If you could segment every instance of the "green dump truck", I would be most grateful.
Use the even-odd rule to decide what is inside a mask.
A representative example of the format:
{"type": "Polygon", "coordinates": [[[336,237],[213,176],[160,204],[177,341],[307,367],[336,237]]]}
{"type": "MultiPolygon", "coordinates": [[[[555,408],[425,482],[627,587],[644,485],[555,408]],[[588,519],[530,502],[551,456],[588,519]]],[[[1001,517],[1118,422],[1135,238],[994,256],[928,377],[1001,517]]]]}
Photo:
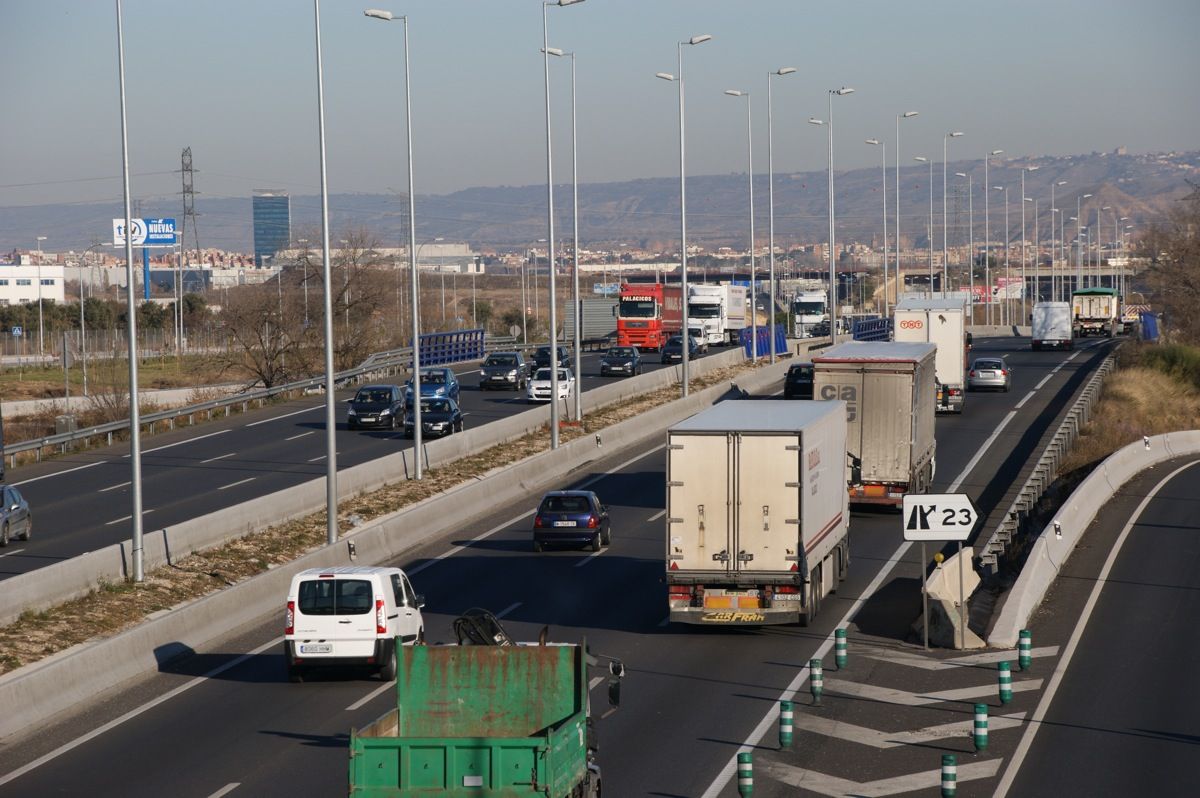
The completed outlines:
{"type": "MultiPolygon", "coordinates": [[[[556,798],[600,796],[600,772],[595,760],[596,746],[589,709],[588,664],[596,662],[583,645],[549,643],[515,645],[500,630],[498,643],[398,647],[397,707],[364,728],[351,731],[349,749],[349,795],[358,798],[407,798],[411,796],[541,796],[556,798]]],[[[611,662],[610,703],[619,701],[620,662],[611,662]]]]}

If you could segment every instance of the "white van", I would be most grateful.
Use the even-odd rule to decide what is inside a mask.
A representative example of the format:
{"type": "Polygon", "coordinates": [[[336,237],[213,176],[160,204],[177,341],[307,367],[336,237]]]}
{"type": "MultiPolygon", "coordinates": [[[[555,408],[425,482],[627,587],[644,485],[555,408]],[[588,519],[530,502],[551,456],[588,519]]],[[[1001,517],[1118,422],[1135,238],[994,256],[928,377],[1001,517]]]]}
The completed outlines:
{"type": "Polygon", "coordinates": [[[410,645],[424,640],[423,617],[424,596],[415,593],[406,574],[400,568],[384,567],[341,566],[306,570],[294,576],[287,596],[284,647],[290,681],[302,681],[305,671],[315,667],[365,665],[378,672],[383,681],[395,679],[397,665],[395,641],[410,645]]]}

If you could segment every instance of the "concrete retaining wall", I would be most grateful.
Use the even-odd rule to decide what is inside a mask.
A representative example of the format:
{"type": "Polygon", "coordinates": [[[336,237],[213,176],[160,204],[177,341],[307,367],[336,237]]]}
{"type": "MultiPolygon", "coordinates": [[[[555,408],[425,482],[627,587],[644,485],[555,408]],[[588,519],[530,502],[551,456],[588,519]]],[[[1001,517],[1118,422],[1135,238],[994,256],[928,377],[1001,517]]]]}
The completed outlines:
{"type": "MultiPolygon", "coordinates": [[[[544,452],[364,525],[334,544],[220,592],[188,604],[109,639],[86,644],[0,677],[0,741],[25,731],[61,712],[66,711],[128,680],[161,668],[165,663],[252,622],[261,621],[277,611],[282,628],[282,606],[291,577],[304,568],[349,564],[347,540],[355,542],[358,564],[376,564],[395,559],[422,542],[467,524],[486,508],[512,501],[580,476],[573,473],[602,458],[662,435],[665,428],[730,394],[730,385],[717,385],[665,405],[604,430],[602,447],[591,437],[578,438],[553,451],[544,452]]],[[[760,390],[781,378],[788,364],[786,360],[741,377],[737,387],[752,392],[760,390]]]]}
{"type": "Polygon", "coordinates": [[[1111,455],[1079,484],[1033,544],[1027,560],[1016,582],[1011,588],[989,635],[988,644],[994,647],[1011,647],[1017,644],[1020,629],[1024,628],[1078,542],[1097,514],[1123,485],[1144,469],[1176,457],[1200,454],[1200,431],[1184,431],[1155,436],[1148,439],[1148,443],[1136,442],[1124,447],[1111,455]],[[1061,539],[1054,534],[1054,522],[1060,525],[1061,539]]]}

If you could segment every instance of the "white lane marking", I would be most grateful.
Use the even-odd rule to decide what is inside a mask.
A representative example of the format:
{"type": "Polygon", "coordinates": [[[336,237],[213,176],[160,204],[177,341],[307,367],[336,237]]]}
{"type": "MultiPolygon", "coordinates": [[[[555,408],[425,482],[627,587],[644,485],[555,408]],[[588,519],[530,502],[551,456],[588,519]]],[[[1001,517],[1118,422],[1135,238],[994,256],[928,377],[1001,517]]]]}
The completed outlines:
{"type": "Polygon", "coordinates": [[[1162,479],[1142,500],[1125,525],[1112,548],[1097,579],[1061,657],[1057,662],[1047,688],[1041,697],[1032,717],[1004,774],[996,788],[993,798],[1003,798],[1011,787],[1054,698],[1055,694],[1067,671],[1071,660],[1113,566],[1131,530],[1138,522],[1147,506],[1167,483],[1184,470],[1196,465],[1198,460],[1176,469],[1162,479]]]}
{"type": "Polygon", "coordinates": [[[275,421],[319,409],[323,409],[326,404],[322,404],[281,415],[249,423],[244,426],[251,427],[275,421]]]}
{"type": "Polygon", "coordinates": [[[498,619],[502,618],[514,611],[522,605],[522,602],[515,602],[499,612],[494,616],[498,619]]]}
{"type": "Polygon", "coordinates": [[[241,785],[238,783],[230,783],[216,792],[210,795],[208,798],[221,798],[234,790],[241,785]]]}
{"type": "Polygon", "coordinates": [[[1039,390],[1053,377],[1055,373],[1058,369],[1055,369],[1043,377],[1043,379],[1035,386],[1034,391],[1039,390]]]}
{"type": "Polygon", "coordinates": [[[1083,352],[1080,351],[1076,351],[1076,352],[1071,355],[1071,356],[1067,358],[1065,362],[1070,362],[1074,360],[1077,356],[1083,352]]]}
{"type": "MultiPolygon", "coordinates": [[[[917,654],[880,647],[858,645],[855,650],[859,655],[880,661],[931,671],[947,670],[958,667],[972,667],[995,664],[1002,661],[1017,661],[1017,651],[1008,651],[988,652],[945,659],[938,659],[917,654]]],[[[1031,649],[1031,657],[1055,657],[1059,651],[1059,646],[1046,646],[1031,649]]]]}
{"type": "Polygon", "coordinates": [[[362,707],[381,694],[391,689],[395,689],[396,684],[395,680],[391,680],[375,689],[363,697],[346,708],[346,711],[355,711],[362,707]]]}
{"type": "Polygon", "coordinates": [[[652,522],[661,518],[665,516],[667,510],[663,509],[646,520],[648,522],[652,522]]]}
{"type": "Polygon", "coordinates": [[[0,558],[11,556],[18,554],[24,551],[26,549],[17,549],[15,550],[9,551],[3,554],[0,554],[0,558]]]}
{"type": "MultiPolygon", "coordinates": [[[[143,455],[191,443],[218,435],[229,433],[231,429],[226,429],[219,431],[190,438],[170,444],[148,449],[141,450],[143,455]]],[[[124,454],[123,458],[129,458],[130,454],[124,454]]]]}
{"type": "Polygon", "coordinates": [[[61,471],[36,477],[13,483],[10,483],[14,486],[19,486],[29,484],[40,480],[59,476],[100,465],[110,461],[99,461],[90,464],[79,466],[61,471]]]}
{"type": "Polygon", "coordinates": [[[219,487],[218,490],[223,490],[247,483],[256,479],[256,477],[251,477],[242,480],[219,487]]]}
{"type": "Polygon", "coordinates": [[[963,469],[957,478],[947,489],[947,493],[954,493],[957,489],[978,463],[991,445],[1008,424],[1016,415],[1018,411],[1014,410],[1009,412],[963,469]]]}
{"type": "Polygon", "coordinates": [[[121,483],[117,484],[99,490],[99,492],[106,492],[117,489],[127,486],[131,485],[131,481],[126,481],[121,483]]]}
{"type": "Polygon", "coordinates": [[[573,567],[578,568],[588,564],[593,559],[605,553],[608,549],[603,547],[601,550],[592,553],[575,563],[573,567]]]}
{"type": "MultiPolygon", "coordinates": [[[[919,730],[891,733],[814,715],[805,711],[794,715],[793,724],[796,729],[880,749],[887,749],[910,745],[916,745],[954,737],[968,737],[972,733],[974,720],[970,719],[928,727],[919,730]]],[[[988,717],[988,730],[992,732],[1020,726],[1027,712],[988,717]]]]}
{"type": "MultiPolygon", "coordinates": [[[[319,461],[325,459],[327,455],[320,455],[320,456],[309,459],[310,460],[306,461],[310,463],[319,461]]],[[[340,455],[341,453],[339,450],[336,454],[340,455]]]]}
{"type": "MultiPolygon", "coordinates": [[[[913,692],[827,677],[824,681],[825,692],[840,694],[872,701],[910,707],[953,701],[968,701],[996,694],[998,689],[995,683],[937,692],[913,692]]],[[[1012,688],[1013,693],[1039,689],[1042,684],[1042,679],[1013,681],[1012,688]]]]}
{"type": "MultiPolygon", "coordinates": [[[[925,789],[937,789],[941,783],[941,773],[940,769],[909,774],[863,783],[764,759],[760,769],[769,778],[782,783],[833,798],[850,795],[866,798],[877,798],[925,789]]],[[[961,764],[957,767],[956,783],[993,777],[999,770],[1004,759],[998,758],[991,760],[961,764]]]]}
{"type": "Polygon", "coordinates": [[[219,456],[200,461],[201,464],[205,464],[216,461],[231,457],[236,455],[236,451],[219,456]]]}
{"type": "Polygon", "coordinates": [[[298,439],[309,435],[316,434],[317,430],[311,430],[306,432],[295,435],[284,439],[286,441],[290,441],[298,439]]]}
{"type": "MultiPolygon", "coordinates": [[[[105,525],[113,525],[121,523],[127,521],[131,520],[132,515],[128,515],[123,517],[122,517],[106,523],[105,525]]],[[[147,509],[142,512],[143,516],[156,511],[153,509],[147,509]]]]}
{"type": "Polygon", "coordinates": [[[592,678],[589,682],[589,690],[593,689],[601,683],[605,681],[605,677],[601,676],[597,676],[592,678]]]}
{"type": "Polygon", "coordinates": [[[69,742],[33,761],[15,770],[0,777],[0,786],[8,783],[76,748],[168,701],[198,685],[235,667],[280,643],[281,638],[274,638],[266,643],[177,687],[99,727],[69,742]]]}
{"type": "Polygon", "coordinates": [[[1025,405],[1028,400],[1032,398],[1035,394],[1036,390],[1028,392],[1015,406],[1014,404],[1014,409],[1019,409],[1025,405]]]}

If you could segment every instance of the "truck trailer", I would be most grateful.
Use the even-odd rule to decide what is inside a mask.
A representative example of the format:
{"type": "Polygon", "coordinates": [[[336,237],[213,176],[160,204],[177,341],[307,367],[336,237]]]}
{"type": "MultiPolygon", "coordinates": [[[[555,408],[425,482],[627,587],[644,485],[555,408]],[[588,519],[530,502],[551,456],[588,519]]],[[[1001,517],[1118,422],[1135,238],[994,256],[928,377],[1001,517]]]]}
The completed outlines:
{"type": "Polygon", "coordinates": [[[876,342],[850,342],[834,346],[813,357],[814,371],[814,397],[818,400],[838,400],[846,404],[847,438],[846,479],[850,503],[901,505],[906,493],[926,493],[935,472],[935,369],[936,345],[929,343],[876,342]]]}
{"type": "Polygon", "coordinates": [[[1114,288],[1092,287],[1073,291],[1071,300],[1074,337],[1079,338],[1092,335],[1110,337],[1116,334],[1122,317],[1121,298],[1114,288]]]}
{"type": "Polygon", "coordinates": [[[744,286],[728,284],[693,284],[689,286],[688,311],[689,328],[702,328],[704,337],[708,345],[720,345],[737,343],[741,330],[749,326],[747,290],[744,286]]]}
{"type": "Polygon", "coordinates": [[[938,298],[930,299],[905,296],[894,308],[893,339],[898,342],[928,342],[936,345],[935,372],[937,380],[936,412],[962,413],[965,404],[968,361],[972,338],[966,330],[967,308],[965,300],[956,298],[938,298]]]}
{"type": "Polygon", "coordinates": [[[847,575],[849,564],[848,497],[843,485],[846,451],[846,405],[842,402],[770,402],[735,400],[722,402],[671,427],[667,434],[666,549],[669,621],[705,625],[808,624],[815,616],[822,600],[847,575]]]}
{"type": "Polygon", "coordinates": [[[1066,302],[1039,302],[1033,306],[1031,320],[1031,349],[1035,351],[1046,349],[1073,349],[1073,330],[1071,304],[1066,302]]]}

